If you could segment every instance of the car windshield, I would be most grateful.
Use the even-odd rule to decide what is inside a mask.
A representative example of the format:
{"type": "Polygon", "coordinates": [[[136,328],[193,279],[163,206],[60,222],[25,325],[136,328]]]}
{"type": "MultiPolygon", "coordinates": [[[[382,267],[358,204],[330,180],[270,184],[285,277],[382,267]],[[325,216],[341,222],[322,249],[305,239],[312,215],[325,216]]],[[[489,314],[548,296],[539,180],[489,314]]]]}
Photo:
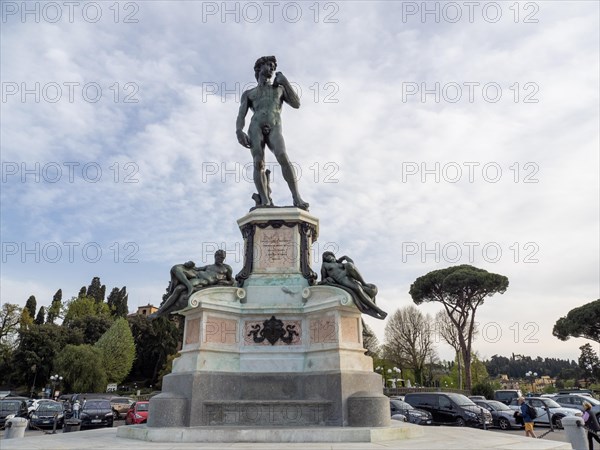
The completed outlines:
{"type": "Polygon", "coordinates": [[[120,403],[127,404],[129,403],[128,399],[124,398],[114,398],[110,400],[112,404],[113,403],[120,403]]]}
{"type": "Polygon", "coordinates": [[[37,410],[41,412],[44,411],[59,411],[59,412],[63,410],[62,405],[53,403],[43,403],[42,405],[41,403],[37,410]]]}
{"type": "Polygon", "coordinates": [[[110,407],[107,401],[87,401],[84,406],[84,409],[110,409],[110,407]]]}
{"type": "Polygon", "coordinates": [[[11,401],[2,401],[0,405],[0,409],[3,411],[18,411],[20,408],[20,404],[19,402],[11,401]]]}
{"type": "Polygon", "coordinates": [[[544,404],[548,407],[555,408],[559,408],[562,406],[555,401],[551,399],[547,399],[547,398],[542,400],[544,404]]]}
{"type": "Polygon", "coordinates": [[[415,408],[411,405],[403,401],[399,400],[393,400],[395,399],[391,400],[390,399],[390,403],[396,407],[398,409],[406,410],[410,409],[414,409],[415,408]]]}
{"type": "Polygon", "coordinates": [[[460,394],[457,394],[451,393],[449,394],[445,394],[453,401],[458,405],[463,406],[476,406],[474,402],[464,395],[460,394]]]}
{"type": "Polygon", "coordinates": [[[147,403],[138,403],[136,407],[137,411],[148,411],[148,408],[149,404],[147,403]]]}
{"type": "Polygon", "coordinates": [[[491,401],[487,402],[493,409],[499,411],[508,410],[512,411],[512,409],[510,407],[503,403],[498,401],[491,401]]]}

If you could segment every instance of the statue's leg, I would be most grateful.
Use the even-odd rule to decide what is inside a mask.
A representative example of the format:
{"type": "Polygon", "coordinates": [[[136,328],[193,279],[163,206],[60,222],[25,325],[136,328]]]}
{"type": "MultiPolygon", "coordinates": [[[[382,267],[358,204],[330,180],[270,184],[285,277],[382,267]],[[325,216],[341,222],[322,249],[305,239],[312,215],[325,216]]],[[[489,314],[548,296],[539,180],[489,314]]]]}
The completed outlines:
{"type": "Polygon", "coordinates": [[[169,313],[173,308],[173,307],[180,298],[186,296],[181,294],[187,288],[183,284],[179,284],[181,285],[176,286],[172,293],[160,307],[156,312],[149,316],[151,318],[156,318],[164,315],[169,313]]]}
{"type": "Polygon", "coordinates": [[[345,278],[341,284],[346,287],[352,290],[358,295],[360,299],[367,302],[367,303],[373,300],[364,292],[364,291],[359,283],[349,278],[345,278]]]}
{"type": "Polygon", "coordinates": [[[281,167],[282,174],[292,194],[294,205],[302,209],[308,209],[309,204],[302,199],[299,193],[297,185],[297,177],[294,169],[290,161],[286,152],[285,144],[280,127],[274,127],[271,131],[267,139],[267,144],[275,156],[281,167]]]}
{"type": "Polygon", "coordinates": [[[356,267],[353,263],[345,263],[345,269],[348,275],[358,281],[362,284],[365,285],[367,284],[360,273],[356,267]]]}
{"type": "Polygon", "coordinates": [[[255,186],[260,197],[261,205],[270,205],[267,189],[268,184],[267,180],[267,176],[265,172],[265,164],[264,149],[265,145],[261,130],[249,130],[249,137],[252,144],[251,147],[251,151],[253,159],[253,178],[255,186]]]}
{"type": "Polygon", "coordinates": [[[176,265],[178,266],[174,266],[171,270],[171,274],[181,283],[187,288],[188,293],[191,293],[193,291],[193,287],[186,275],[185,271],[183,269],[180,265],[176,265]]]}

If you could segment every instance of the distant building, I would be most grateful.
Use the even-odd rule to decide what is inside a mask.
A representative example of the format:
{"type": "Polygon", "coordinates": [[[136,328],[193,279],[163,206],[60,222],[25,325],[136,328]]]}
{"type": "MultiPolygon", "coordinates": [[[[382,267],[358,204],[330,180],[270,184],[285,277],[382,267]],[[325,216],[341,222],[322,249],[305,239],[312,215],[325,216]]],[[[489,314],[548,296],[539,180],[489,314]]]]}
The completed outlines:
{"type": "Polygon", "coordinates": [[[498,376],[498,380],[500,384],[502,389],[520,389],[520,386],[518,380],[511,380],[507,374],[499,374],[498,376]]]}
{"type": "Polygon", "coordinates": [[[138,309],[136,313],[130,314],[133,315],[138,315],[147,316],[152,314],[158,310],[158,308],[150,304],[147,305],[138,307],[138,309]]]}

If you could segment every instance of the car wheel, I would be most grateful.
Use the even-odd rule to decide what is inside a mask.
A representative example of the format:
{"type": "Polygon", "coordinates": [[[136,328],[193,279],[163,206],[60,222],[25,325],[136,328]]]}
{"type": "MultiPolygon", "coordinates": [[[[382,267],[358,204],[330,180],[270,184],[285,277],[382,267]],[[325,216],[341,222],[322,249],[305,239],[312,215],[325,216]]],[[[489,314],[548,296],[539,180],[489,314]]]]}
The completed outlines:
{"type": "Polygon", "coordinates": [[[511,427],[509,420],[503,417],[502,416],[499,420],[499,425],[500,429],[505,430],[509,430],[511,427]]]}
{"type": "Polygon", "coordinates": [[[555,428],[563,429],[562,422],[562,417],[558,416],[554,416],[552,419],[552,423],[555,428]]]}
{"type": "Polygon", "coordinates": [[[466,424],[465,420],[461,417],[459,417],[458,419],[457,417],[456,423],[455,421],[456,426],[460,427],[464,427],[466,424]]]}

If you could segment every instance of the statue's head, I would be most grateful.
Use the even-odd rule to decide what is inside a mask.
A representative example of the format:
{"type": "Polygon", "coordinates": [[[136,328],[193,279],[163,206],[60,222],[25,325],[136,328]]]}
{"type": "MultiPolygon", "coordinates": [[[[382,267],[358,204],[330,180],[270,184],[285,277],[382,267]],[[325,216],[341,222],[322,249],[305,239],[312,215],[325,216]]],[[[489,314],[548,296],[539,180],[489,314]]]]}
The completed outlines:
{"type": "Polygon", "coordinates": [[[195,267],[195,263],[193,261],[189,261],[185,263],[184,262],[184,267],[190,269],[188,268],[192,268],[195,267]]]}
{"type": "Polygon", "coordinates": [[[275,56],[264,56],[259,58],[254,65],[255,77],[258,82],[259,77],[259,73],[262,66],[266,63],[273,63],[274,65],[274,69],[278,68],[277,67],[277,63],[276,58],[275,56]]]}
{"type": "Polygon", "coordinates": [[[215,259],[215,261],[219,261],[222,262],[224,261],[226,257],[226,253],[225,250],[220,249],[216,251],[214,255],[215,259]]]}
{"type": "Polygon", "coordinates": [[[335,255],[334,253],[330,251],[327,251],[323,253],[322,258],[323,261],[335,261],[335,255]]]}

